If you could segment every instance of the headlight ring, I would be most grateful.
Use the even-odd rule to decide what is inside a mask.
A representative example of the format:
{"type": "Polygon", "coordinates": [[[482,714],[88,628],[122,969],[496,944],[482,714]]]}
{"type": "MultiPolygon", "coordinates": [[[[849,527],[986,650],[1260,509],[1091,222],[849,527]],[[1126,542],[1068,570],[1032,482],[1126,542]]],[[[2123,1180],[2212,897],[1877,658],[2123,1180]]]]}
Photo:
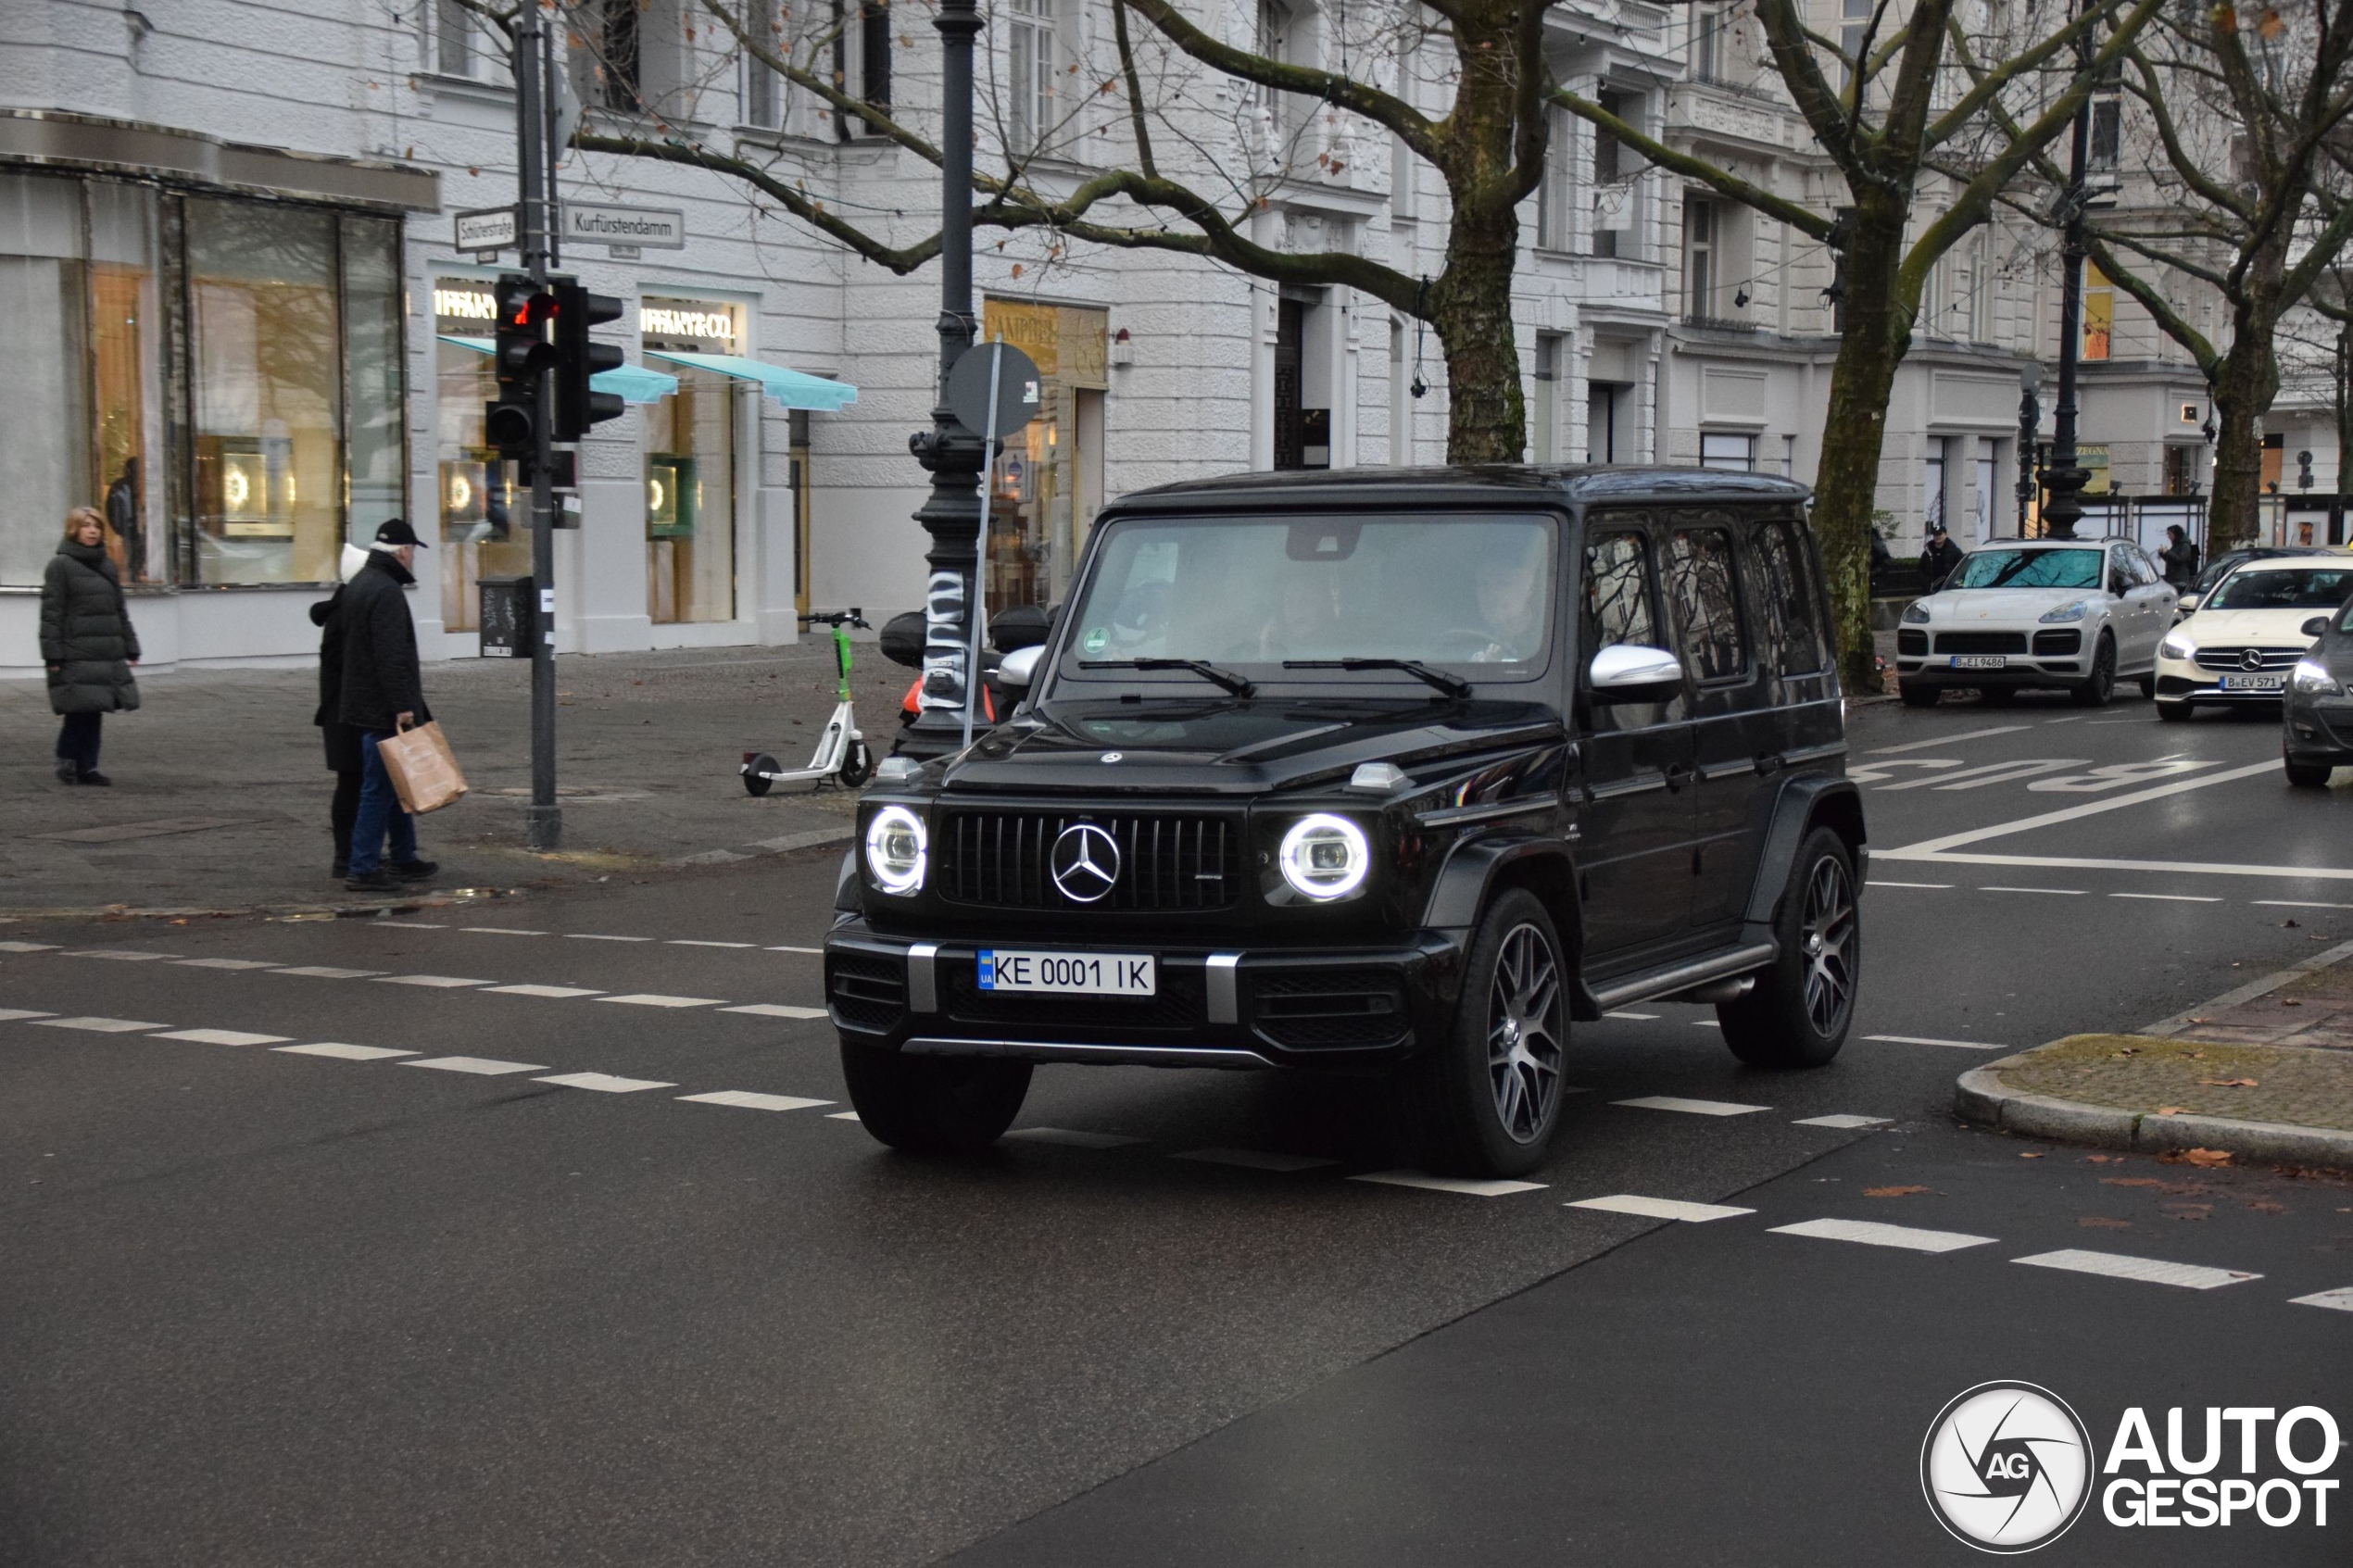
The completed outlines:
{"type": "Polygon", "coordinates": [[[871,821],[864,840],[865,865],[870,876],[880,892],[896,897],[911,896],[922,888],[927,867],[927,831],[921,817],[905,806],[884,806],[871,821]]]}
{"type": "Polygon", "coordinates": [[[1349,819],[1327,813],[1316,813],[1300,819],[1286,831],[1279,847],[1277,861],[1285,883],[1301,897],[1315,902],[1333,902],[1354,896],[1364,888],[1371,865],[1369,844],[1363,830],[1349,819]]]}

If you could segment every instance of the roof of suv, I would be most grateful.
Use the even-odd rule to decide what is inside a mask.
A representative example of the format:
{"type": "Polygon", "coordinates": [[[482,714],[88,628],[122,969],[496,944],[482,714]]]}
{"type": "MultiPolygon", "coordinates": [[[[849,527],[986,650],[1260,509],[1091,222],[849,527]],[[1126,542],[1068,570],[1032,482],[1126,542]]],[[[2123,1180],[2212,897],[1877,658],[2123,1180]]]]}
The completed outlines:
{"type": "Polygon", "coordinates": [[[1105,510],[1244,509],[1263,507],[1319,508],[1414,506],[1467,507],[1536,498],[1579,505],[1605,501],[1808,500],[1808,487],[1780,477],[1706,469],[1579,465],[1499,465],[1410,469],[1368,468],[1245,473],[1181,483],[1128,494],[1105,510]]]}

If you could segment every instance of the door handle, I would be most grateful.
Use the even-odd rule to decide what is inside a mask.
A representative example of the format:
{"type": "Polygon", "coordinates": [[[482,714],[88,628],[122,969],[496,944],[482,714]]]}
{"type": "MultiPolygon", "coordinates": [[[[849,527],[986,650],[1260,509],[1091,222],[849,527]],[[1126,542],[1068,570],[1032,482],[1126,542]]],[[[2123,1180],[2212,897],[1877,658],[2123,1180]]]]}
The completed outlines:
{"type": "Polygon", "coordinates": [[[1689,765],[1679,762],[1668,765],[1664,772],[1666,785],[1670,792],[1680,792],[1691,776],[1692,770],[1689,765]]]}
{"type": "Polygon", "coordinates": [[[1768,775],[1780,770],[1784,764],[1784,758],[1780,753],[1761,752],[1754,758],[1755,771],[1761,776],[1768,775]]]}

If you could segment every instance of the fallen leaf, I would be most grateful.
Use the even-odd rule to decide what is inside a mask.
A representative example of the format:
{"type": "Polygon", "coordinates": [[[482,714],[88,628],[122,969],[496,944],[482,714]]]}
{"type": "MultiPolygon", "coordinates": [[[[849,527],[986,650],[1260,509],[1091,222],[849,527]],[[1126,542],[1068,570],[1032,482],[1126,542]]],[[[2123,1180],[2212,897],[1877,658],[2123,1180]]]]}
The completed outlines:
{"type": "Polygon", "coordinates": [[[2299,1007],[2303,1004],[2300,999],[2290,997],[2284,997],[2279,999],[2279,1005],[2285,1007],[2299,1007]]]}
{"type": "Polygon", "coordinates": [[[2235,1078],[2232,1079],[2208,1079],[2199,1081],[2203,1085],[2211,1086],[2240,1087],[2251,1087],[2259,1086],[2259,1081],[2251,1078],[2235,1078]]]}
{"type": "Polygon", "coordinates": [[[2266,1213],[2284,1213],[2289,1212],[2285,1206],[2270,1200],[2256,1199],[2250,1201],[2245,1206],[2252,1210],[2266,1213]]]}
{"type": "Polygon", "coordinates": [[[2210,1022],[2212,1019],[2206,1017],[2190,1017],[2187,1022],[2193,1024],[2201,1024],[2210,1022]]]}
{"type": "Polygon", "coordinates": [[[2171,1117],[2183,1114],[2184,1109],[2177,1106],[2167,1106],[2157,1109],[2155,1114],[2161,1117],[2171,1117]]]}
{"type": "Polygon", "coordinates": [[[1874,1198],[1898,1198],[1931,1191],[1925,1185],[1888,1185],[1863,1189],[1863,1196],[1874,1198]]]}
{"type": "Polygon", "coordinates": [[[2113,1053],[2118,1059],[2128,1058],[2137,1053],[2137,1047],[2123,1047],[2113,1053]]]}
{"type": "Polygon", "coordinates": [[[2086,1228],[2130,1228],[2132,1223],[2126,1220],[2099,1216],[2083,1216],[2079,1218],[2079,1226],[2086,1228]]]}
{"type": "Polygon", "coordinates": [[[2083,1157],[2083,1162],[2101,1163],[2121,1162],[2125,1157],[2108,1154],[2093,1154],[2083,1157]]]}
{"type": "Polygon", "coordinates": [[[2181,1152],[2181,1161],[2203,1168],[2218,1167],[2228,1164],[2233,1157],[2231,1151],[2201,1148],[2194,1148],[2181,1152]]]}
{"type": "Polygon", "coordinates": [[[2020,1154],[2020,1158],[2029,1160],[2045,1158],[2044,1151],[2024,1151],[2020,1154]]]}
{"type": "Polygon", "coordinates": [[[2165,1185],[2159,1178],[2150,1177],[2110,1177],[2102,1179],[2102,1185],[2115,1185],[2121,1187],[2159,1187],[2165,1185]]]}

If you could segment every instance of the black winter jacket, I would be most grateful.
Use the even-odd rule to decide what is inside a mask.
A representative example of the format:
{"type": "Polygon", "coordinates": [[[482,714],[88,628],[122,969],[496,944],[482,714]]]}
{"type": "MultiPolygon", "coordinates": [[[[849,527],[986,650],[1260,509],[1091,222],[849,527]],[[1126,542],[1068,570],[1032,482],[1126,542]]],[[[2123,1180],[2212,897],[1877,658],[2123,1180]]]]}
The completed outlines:
{"type": "Polygon", "coordinates": [[[1941,589],[1946,580],[1963,560],[1965,554],[1948,536],[1940,543],[1933,543],[1924,548],[1919,558],[1920,569],[1926,580],[1928,591],[1933,593],[1941,589]]]}
{"type": "Polygon", "coordinates": [[[359,732],[340,721],[344,627],[341,615],[346,589],[340,585],[329,599],[313,604],[309,609],[310,620],[322,630],[320,656],[320,701],[314,715],[314,724],[321,728],[326,767],[333,772],[357,772],[362,769],[359,732]]]}
{"type": "Polygon", "coordinates": [[[431,719],[423,700],[414,626],[402,589],[416,580],[395,558],[380,549],[340,592],[341,608],[334,614],[340,632],[341,679],[336,708],[340,721],[366,733],[392,732],[399,712],[410,712],[419,725],[431,719]]]}
{"type": "Polygon", "coordinates": [[[53,711],[59,714],[137,709],[141,701],[129,664],[140,657],[140,645],[125,607],[116,567],[103,548],[68,541],[51,558],[44,572],[39,643],[53,711]]]}

